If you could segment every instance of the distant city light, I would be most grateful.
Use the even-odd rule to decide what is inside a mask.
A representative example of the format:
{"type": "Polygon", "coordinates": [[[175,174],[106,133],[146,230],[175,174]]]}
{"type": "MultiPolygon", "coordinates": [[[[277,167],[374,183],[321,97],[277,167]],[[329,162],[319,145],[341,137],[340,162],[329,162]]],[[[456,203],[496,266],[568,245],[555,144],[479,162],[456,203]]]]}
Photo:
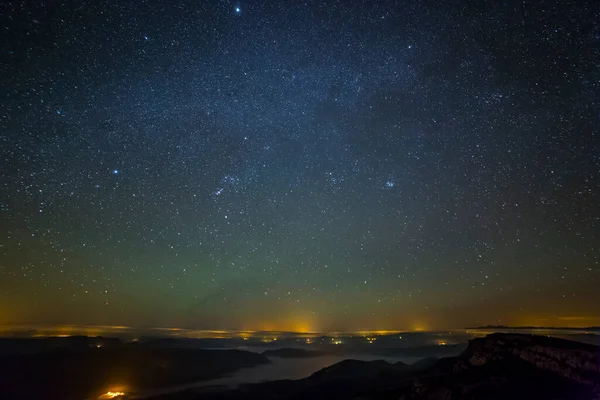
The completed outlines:
{"type": "Polygon", "coordinates": [[[108,392],[102,395],[97,399],[101,400],[108,399],[112,399],[120,396],[124,396],[125,394],[124,392],[114,391],[108,391],[108,392]]]}

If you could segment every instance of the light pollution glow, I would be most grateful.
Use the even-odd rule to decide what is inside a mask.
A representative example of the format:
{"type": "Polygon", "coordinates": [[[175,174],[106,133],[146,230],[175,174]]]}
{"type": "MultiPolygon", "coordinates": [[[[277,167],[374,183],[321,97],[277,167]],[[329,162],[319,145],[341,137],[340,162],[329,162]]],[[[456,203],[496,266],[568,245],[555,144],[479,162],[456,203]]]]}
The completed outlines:
{"type": "MultiPolygon", "coordinates": [[[[411,329],[401,330],[371,330],[349,331],[324,331],[304,329],[300,330],[289,329],[225,330],[208,330],[188,329],[172,327],[160,327],[150,328],[142,327],[99,325],[82,326],[74,325],[49,326],[27,325],[0,325],[0,337],[5,336],[58,337],[81,336],[95,337],[100,336],[132,337],[132,340],[137,340],[137,336],[150,331],[160,336],[205,339],[203,338],[224,339],[236,338],[247,340],[253,338],[259,338],[263,341],[268,342],[276,341],[279,336],[293,336],[306,337],[310,342],[310,338],[318,336],[329,336],[333,337],[346,336],[361,336],[372,342],[376,341],[378,336],[391,335],[406,332],[430,332],[421,324],[414,324],[411,329]]],[[[578,318],[567,319],[572,322],[577,320],[577,324],[562,325],[555,327],[567,329],[571,328],[576,329],[593,326],[593,324],[599,322],[594,318],[578,318]]],[[[536,319],[528,324],[526,319],[520,326],[546,328],[552,325],[531,323],[540,320],[536,319]]],[[[454,329],[449,331],[465,332],[469,333],[469,329],[454,329]]],[[[488,332],[484,330],[475,333],[488,332]]],[[[293,325],[297,327],[302,325],[293,325]]]]}

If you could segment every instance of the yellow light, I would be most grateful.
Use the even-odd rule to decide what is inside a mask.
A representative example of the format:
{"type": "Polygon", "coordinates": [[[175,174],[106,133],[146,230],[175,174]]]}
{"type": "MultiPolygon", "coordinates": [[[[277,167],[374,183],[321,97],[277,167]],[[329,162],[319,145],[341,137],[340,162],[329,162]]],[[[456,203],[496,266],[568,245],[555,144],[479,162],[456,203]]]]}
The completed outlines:
{"type": "Polygon", "coordinates": [[[109,391],[98,398],[100,399],[98,400],[111,399],[121,396],[123,396],[126,394],[123,392],[113,391],[109,391]]]}
{"type": "Polygon", "coordinates": [[[440,341],[439,340],[438,345],[443,346],[445,346],[447,344],[446,341],[440,341]]]}

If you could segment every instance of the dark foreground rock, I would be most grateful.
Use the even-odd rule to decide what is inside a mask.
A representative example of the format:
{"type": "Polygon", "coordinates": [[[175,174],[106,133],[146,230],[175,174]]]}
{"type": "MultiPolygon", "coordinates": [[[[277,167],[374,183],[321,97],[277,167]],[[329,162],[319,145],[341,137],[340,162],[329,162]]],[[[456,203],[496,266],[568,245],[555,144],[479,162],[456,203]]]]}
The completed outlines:
{"type": "Polygon", "coordinates": [[[600,347],[560,339],[529,335],[513,334],[493,334],[486,337],[472,340],[467,348],[459,357],[444,360],[413,382],[412,387],[399,398],[404,400],[419,399],[539,399],[600,399],[600,347]]]}
{"type": "Polygon", "coordinates": [[[115,386],[126,385],[127,389],[132,392],[194,381],[216,378],[242,368],[271,363],[269,359],[259,354],[246,351],[232,350],[205,350],[148,348],[136,346],[94,347],[71,347],[56,347],[50,350],[29,354],[0,353],[0,399],[59,399],[63,400],[93,398],[115,386]]]}
{"type": "Polygon", "coordinates": [[[162,399],[312,399],[386,399],[403,400],[426,399],[432,400],[477,399],[600,399],[600,347],[560,339],[529,335],[513,334],[493,334],[486,337],[471,340],[465,351],[457,357],[423,361],[419,367],[388,363],[383,361],[367,362],[347,360],[322,370],[305,379],[294,381],[280,381],[242,386],[236,390],[198,393],[191,391],[162,399]]]}
{"type": "Polygon", "coordinates": [[[467,350],[461,356],[454,369],[459,371],[500,361],[515,359],[521,360],[542,371],[550,371],[568,380],[587,385],[593,385],[600,384],[600,347],[570,341],[540,336],[512,334],[493,334],[484,338],[472,340],[467,350]]]}

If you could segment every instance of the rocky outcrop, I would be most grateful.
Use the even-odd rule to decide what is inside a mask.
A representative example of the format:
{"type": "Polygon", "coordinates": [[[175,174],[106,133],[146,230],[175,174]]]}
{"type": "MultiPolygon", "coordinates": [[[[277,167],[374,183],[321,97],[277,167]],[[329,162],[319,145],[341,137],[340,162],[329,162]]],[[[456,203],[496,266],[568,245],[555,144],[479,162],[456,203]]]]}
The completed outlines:
{"type": "Polygon", "coordinates": [[[488,336],[471,340],[467,348],[460,356],[441,360],[434,367],[414,381],[410,390],[406,391],[399,398],[403,400],[424,399],[436,400],[467,399],[536,399],[541,398],[564,399],[600,399],[600,347],[554,338],[533,335],[511,334],[493,334],[488,336]]]}
{"type": "Polygon", "coordinates": [[[454,368],[455,372],[502,360],[513,358],[522,360],[541,370],[553,372],[566,379],[587,385],[600,385],[600,352],[598,347],[570,341],[533,335],[511,334],[493,334],[482,338],[471,340],[466,350],[459,358],[454,368]]]}

